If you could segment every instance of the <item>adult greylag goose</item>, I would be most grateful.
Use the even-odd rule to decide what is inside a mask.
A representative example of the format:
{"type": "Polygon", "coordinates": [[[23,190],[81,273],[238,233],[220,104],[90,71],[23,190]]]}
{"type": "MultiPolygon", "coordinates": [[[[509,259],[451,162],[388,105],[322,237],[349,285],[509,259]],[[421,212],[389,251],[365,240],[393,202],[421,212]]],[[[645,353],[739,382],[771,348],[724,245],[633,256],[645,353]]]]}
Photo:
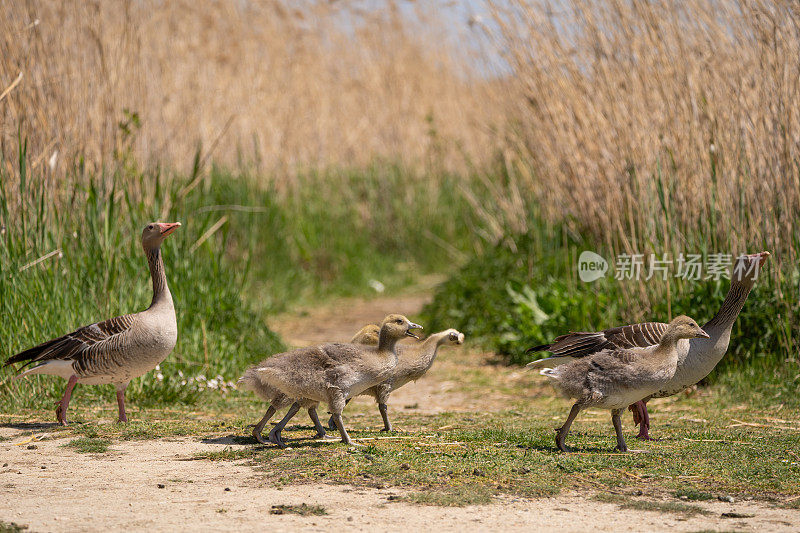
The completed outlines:
{"type": "MultiPolygon", "coordinates": [[[[449,329],[441,332],[432,334],[428,338],[414,346],[398,345],[398,363],[390,378],[383,382],[362,392],[362,395],[368,395],[375,398],[384,424],[382,431],[392,431],[392,425],[388,418],[388,398],[391,393],[411,381],[416,381],[426,374],[431,367],[436,357],[439,347],[446,345],[461,345],[464,341],[464,334],[454,329],[449,329]]],[[[373,340],[373,334],[377,326],[373,325],[367,325],[358,332],[354,338],[359,340],[363,344],[377,344],[376,340],[373,340]]],[[[335,426],[332,416],[328,424],[332,430],[335,426]]]]}
{"type": "Polygon", "coordinates": [[[646,347],[620,348],[606,348],[589,355],[552,368],[544,368],[540,373],[554,380],[559,388],[568,396],[577,400],[573,406],[565,423],[556,430],[556,445],[562,451],[568,451],[564,442],[573,421],[581,410],[592,406],[612,410],[612,421],[616,434],[618,451],[627,452],[627,447],[622,432],[620,416],[624,408],[656,392],[672,379],[676,371],[679,357],[678,342],[683,339],[702,338],[708,339],[709,335],[689,317],[679,316],[669,323],[658,344],[646,347]]]}
{"type": "Polygon", "coordinates": [[[42,374],[57,375],[67,380],[67,387],[61,400],[57,403],[56,416],[59,423],[66,426],[66,415],[72,391],[77,383],[90,385],[103,384],[112,384],[116,386],[120,422],[127,422],[125,407],[125,391],[129,382],[153,369],[171,353],[177,341],[177,325],[172,296],[168,287],[161,251],[161,244],[181,223],[150,223],[144,229],[141,243],[148,261],[153,287],[153,295],[151,305],[142,312],[120,316],[82,327],[64,336],[51,340],[12,356],[5,362],[4,366],[22,362],[36,365],[19,374],[15,379],[29,375],[42,374]]]}
{"type": "MultiPolygon", "coordinates": [[[[630,407],[636,423],[641,426],[637,438],[648,440],[650,426],[646,403],[650,398],[674,395],[697,383],[709,375],[728,350],[732,327],[757,279],[760,270],[770,254],[765,252],[740,256],[734,266],[729,290],[717,314],[702,327],[710,337],[680,341],[678,345],[679,363],[674,377],[660,389],[630,407]]],[[[603,349],[642,347],[657,345],[668,325],[660,322],[647,322],[614,328],[596,332],[572,332],[558,337],[550,344],[530,348],[527,352],[550,351],[554,355],[529,363],[533,367],[557,365],[569,360],[586,357],[603,349]]]]}
{"type": "MultiPolygon", "coordinates": [[[[288,397],[307,402],[327,402],[343,442],[353,444],[343,425],[341,414],[347,399],[390,378],[398,360],[396,345],[397,341],[407,336],[418,338],[411,330],[423,328],[401,315],[393,314],[386,317],[382,323],[377,346],[347,343],[326,344],[304,348],[276,355],[269,358],[256,368],[259,379],[264,383],[276,389],[288,397]]],[[[287,415],[282,423],[292,417],[287,415]]],[[[278,431],[277,440],[281,439],[278,431]]]]}

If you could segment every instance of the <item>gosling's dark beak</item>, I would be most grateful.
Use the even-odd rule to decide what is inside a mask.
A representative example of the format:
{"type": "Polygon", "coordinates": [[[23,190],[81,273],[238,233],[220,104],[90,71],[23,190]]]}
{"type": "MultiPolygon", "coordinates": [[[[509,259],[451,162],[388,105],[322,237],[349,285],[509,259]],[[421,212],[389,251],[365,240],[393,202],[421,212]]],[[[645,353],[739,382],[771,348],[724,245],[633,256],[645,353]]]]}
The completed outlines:
{"type": "Polygon", "coordinates": [[[420,337],[410,331],[412,329],[424,329],[423,326],[413,323],[409,323],[408,329],[405,335],[418,339],[420,337]]]}
{"type": "Polygon", "coordinates": [[[696,337],[699,338],[710,338],[710,335],[703,330],[701,329],[697,332],[696,337]]]}

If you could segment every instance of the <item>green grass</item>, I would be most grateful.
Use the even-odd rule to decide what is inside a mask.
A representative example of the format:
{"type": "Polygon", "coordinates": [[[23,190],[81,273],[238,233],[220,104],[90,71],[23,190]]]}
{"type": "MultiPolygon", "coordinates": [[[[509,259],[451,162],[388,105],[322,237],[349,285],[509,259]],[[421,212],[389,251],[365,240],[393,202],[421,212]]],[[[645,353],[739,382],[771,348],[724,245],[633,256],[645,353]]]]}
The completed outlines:
{"type": "Polygon", "coordinates": [[[80,453],[105,453],[111,444],[111,440],[103,438],[79,437],[68,442],[65,446],[73,448],[80,453]]]}
{"type": "Polygon", "coordinates": [[[290,504],[272,505],[270,510],[270,514],[296,514],[302,516],[320,516],[329,514],[323,506],[317,505],[309,505],[304,503],[299,505],[288,505],[290,504]]]}
{"type": "Polygon", "coordinates": [[[461,485],[446,491],[415,491],[402,498],[402,500],[421,505],[429,505],[445,507],[454,507],[470,505],[479,505],[491,503],[493,492],[490,487],[480,486],[475,487],[461,485]]]}
{"type": "Polygon", "coordinates": [[[800,498],[795,498],[790,501],[786,502],[781,505],[781,507],[788,509],[800,509],[800,498]]]}
{"type": "MultiPolygon", "coordinates": [[[[276,483],[323,480],[370,486],[395,486],[412,490],[411,501],[452,505],[485,502],[496,494],[512,494],[532,497],[553,495],[564,489],[589,490],[642,488],[662,494],[746,494],[761,498],[781,498],[800,494],[796,480],[800,472],[800,461],[793,461],[790,452],[800,445],[800,425],[795,431],[759,429],[745,426],[727,427],[735,422],[709,399],[675,412],[656,411],[661,441],[643,444],[632,439],[632,428],[627,428],[629,446],[642,453],[618,454],[613,451],[614,439],[607,413],[599,412],[578,419],[568,440],[575,453],[563,455],[554,448],[553,430],[566,415],[566,408],[554,401],[537,400],[535,409],[517,409],[480,415],[447,413],[433,416],[396,413],[396,424],[408,430],[391,439],[379,431],[375,413],[357,414],[350,417],[351,436],[367,447],[351,449],[340,444],[306,440],[313,430],[309,425],[289,426],[287,436],[300,439],[287,451],[256,445],[245,427],[234,433],[242,436],[238,443],[218,452],[203,453],[198,456],[210,460],[249,460],[261,471],[265,479],[274,479],[276,483]],[[715,422],[703,425],[682,419],[695,410],[715,415],[715,422]],[[369,424],[373,429],[360,429],[369,424]]],[[[770,414],[749,412],[751,418],[770,414]]]]}
{"type": "MultiPolygon", "coordinates": [[[[139,241],[143,225],[152,220],[182,221],[183,226],[164,242],[163,253],[179,324],[178,345],[158,371],[133,381],[127,390],[129,403],[136,406],[195,405],[207,389],[227,391],[246,366],[286,347],[268,325],[268,316],[293,306],[308,305],[333,296],[373,295],[376,280],[391,292],[419,282],[423,274],[446,269],[472,245],[461,225],[472,218],[455,180],[443,176],[435,188],[427,181],[388,163],[361,171],[331,170],[303,175],[295,188],[279,191],[249,176],[213,170],[206,176],[167,176],[158,172],[143,172],[128,162],[115,172],[92,174],[77,165],[63,180],[68,191],[53,188],[46,175],[31,170],[23,142],[15,172],[9,176],[5,162],[0,162],[0,312],[7,318],[0,325],[0,361],[21,350],[85,325],[114,315],[142,310],[149,304],[151,287],[139,241]],[[201,242],[208,230],[222,221],[218,230],[201,242]]],[[[0,368],[0,410],[43,409],[62,394],[64,381],[53,377],[32,377],[12,382],[13,368],[0,368]]],[[[77,387],[74,397],[75,405],[114,403],[113,386],[77,387]]]]}
{"type": "MultiPolygon", "coordinates": [[[[505,242],[470,260],[437,289],[431,302],[423,311],[421,319],[434,330],[453,326],[487,348],[504,355],[507,363],[525,364],[540,354],[525,354],[527,348],[547,342],[568,331],[594,331],[638,320],[631,315],[640,304],[631,302],[624,283],[608,277],[589,284],[576,280],[577,258],[581,250],[599,249],[577,235],[540,225],[538,230],[513,239],[513,249],[505,242]]],[[[800,363],[789,339],[800,339],[800,322],[787,316],[787,305],[797,294],[800,272],[796,269],[773,276],[762,276],[751,293],[732,330],[729,352],[707,380],[721,383],[740,400],[757,398],[759,402],[799,406],[800,398],[796,393],[800,381],[800,363]]],[[[715,315],[725,296],[729,281],[675,282],[671,299],[651,297],[655,301],[641,320],[664,320],[671,314],[688,313],[702,323],[715,315]]],[[[646,292],[664,290],[657,280],[640,282],[646,292]]]]}
{"type": "Polygon", "coordinates": [[[7,522],[0,520],[0,533],[19,533],[28,530],[28,526],[24,525],[20,525],[16,523],[12,522],[7,522]]]}
{"type": "MultiPolygon", "coordinates": [[[[222,449],[188,456],[200,460],[249,462],[259,477],[277,486],[323,481],[404,490],[401,498],[415,503],[452,506],[485,503],[502,494],[538,498],[576,489],[582,493],[644,491],[647,500],[698,501],[721,495],[791,503],[790,499],[800,495],[800,460],[795,456],[800,446],[800,412],[786,407],[777,413],[773,407],[735,404],[726,395],[705,393],[687,397],[675,397],[652,404],[652,434],[661,440],[653,442],[636,442],[629,417],[623,423],[631,453],[618,455],[608,412],[588,409],[576,421],[567,443],[576,453],[564,454],[555,450],[553,429],[563,422],[569,407],[568,402],[552,397],[550,390],[532,388],[529,380],[507,381],[514,370],[502,369],[496,380],[501,386],[496,391],[508,396],[507,407],[477,413],[452,411],[430,416],[391,405],[393,425],[404,430],[388,435],[378,430],[382,425],[374,403],[363,399],[349,404],[345,418],[351,436],[366,447],[352,449],[336,441],[310,441],[313,429],[303,417],[296,418],[283,435],[291,441],[288,451],[258,444],[251,436],[252,425],[263,415],[263,405],[244,394],[202,393],[202,409],[143,408],[131,411],[129,424],[97,424],[113,415],[114,405],[77,409],[72,425],[54,430],[52,437],[90,442],[186,438],[224,445],[222,449]]],[[[479,378],[476,372],[461,373],[462,353],[454,351],[443,354],[441,363],[468,382],[457,392],[479,399],[487,389],[468,383],[479,378]]],[[[25,422],[46,419],[50,412],[28,411],[0,416],[0,423],[27,431],[25,422]]],[[[441,379],[452,380],[448,372],[441,379]]]]}
{"type": "Polygon", "coordinates": [[[677,498],[692,501],[705,501],[714,499],[714,496],[710,493],[691,488],[682,488],[675,491],[674,496],[677,498]]]}
{"type": "Polygon", "coordinates": [[[616,504],[622,509],[627,509],[665,513],[671,513],[680,514],[684,516],[707,515],[713,514],[698,506],[679,502],[671,502],[644,500],[638,500],[616,494],[602,493],[595,496],[596,500],[607,503],[612,503],[616,504]]]}

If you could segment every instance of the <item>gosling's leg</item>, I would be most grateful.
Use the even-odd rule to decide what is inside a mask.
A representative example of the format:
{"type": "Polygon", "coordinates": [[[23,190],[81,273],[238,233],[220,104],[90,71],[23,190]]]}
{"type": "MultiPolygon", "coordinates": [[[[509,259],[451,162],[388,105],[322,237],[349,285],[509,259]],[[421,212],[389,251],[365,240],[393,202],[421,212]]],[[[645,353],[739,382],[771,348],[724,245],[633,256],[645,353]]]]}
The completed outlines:
{"type": "Polygon", "coordinates": [[[342,438],[342,442],[349,445],[354,446],[363,446],[365,445],[354,442],[349,436],[344,427],[341,415],[340,413],[333,413],[332,416],[342,438]]]}
{"type": "Polygon", "coordinates": [[[329,407],[331,411],[334,422],[340,433],[342,440],[345,444],[356,446],[364,446],[360,444],[354,443],[348,434],[344,426],[341,413],[346,403],[343,393],[337,387],[331,387],[328,389],[329,403],[329,407]]]}
{"type": "Polygon", "coordinates": [[[566,421],[561,427],[556,429],[556,445],[558,449],[564,452],[568,452],[570,451],[564,444],[565,439],[568,434],[571,425],[583,407],[579,401],[573,405],[566,421]]]}
{"type": "MultiPolygon", "coordinates": [[[[329,418],[328,425],[328,426],[330,430],[335,431],[338,429],[334,419],[333,415],[329,418]]],[[[352,398],[347,398],[349,399],[346,399],[344,404],[345,406],[350,402],[352,398]]]]}
{"type": "Polygon", "coordinates": [[[312,437],[315,439],[321,439],[325,438],[327,434],[325,429],[321,423],[315,408],[312,407],[308,409],[308,414],[314,425],[316,430],[316,434],[312,437]]]}
{"type": "Polygon", "coordinates": [[[382,431],[389,432],[393,430],[392,425],[388,418],[387,405],[388,399],[392,389],[392,385],[388,382],[384,382],[370,390],[373,394],[378,404],[379,410],[384,423],[384,427],[382,431]]]}
{"type": "Polygon", "coordinates": [[[275,414],[276,410],[272,405],[270,405],[264,416],[258,423],[254,428],[252,434],[255,439],[259,442],[263,444],[269,444],[269,441],[264,439],[262,435],[262,431],[264,427],[274,414],[275,414]]]}
{"type": "Polygon", "coordinates": [[[617,441],[617,445],[616,449],[623,453],[628,451],[622,431],[621,418],[622,409],[613,409],[612,412],[612,422],[614,426],[616,434],[617,441]]]}
{"type": "Polygon", "coordinates": [[[56,415],[58,423],[63,426],[67,426],[66,415],[72,392],[78,380],[78,375],[72,375],[69,379],[62,399],[57,404],[56,415]]]}
{"type": "Polygon", "coordinates": [[[384,423],[384,427],[382,431],[387,432],[391,432],[393,429],[392,425],[388,418],[387,408],[388,410],[387,404],[383,403],[379,403],[378,407],[384,423]]]}
{"type": "Polygon", "coordinates": [[[296,402],[294,402],[287,413],[284,417],[270,432],[268,436],[269,441],[277,445],[282,449],[288,447],[281,437],[281,433],[288,422],[300,409],[300,405],[296,402]]]}

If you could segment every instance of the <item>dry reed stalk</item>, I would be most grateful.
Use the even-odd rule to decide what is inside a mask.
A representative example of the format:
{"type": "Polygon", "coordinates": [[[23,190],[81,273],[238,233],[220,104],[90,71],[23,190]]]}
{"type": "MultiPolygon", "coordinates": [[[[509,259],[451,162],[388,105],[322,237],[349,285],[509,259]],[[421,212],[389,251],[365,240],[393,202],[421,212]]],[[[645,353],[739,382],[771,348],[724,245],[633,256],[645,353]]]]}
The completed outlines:
{"type": "MultiPolygon", "coordinates": [[[[511,177],[513,187],[498,192],[493,215],[506,228],[525,223],[516,207],[504,206],[509,191],[519,190],[534,198],[546,221],[574,223],[578,231],[617,253],[710,252],[744,253],[766,249],[775,252],[767,276],[789,275],[800,260],[798,216],[800,209],[800,61],[800,7],[789,0],[760,1],[612,2],[585,0],[558,3],[558,10],[538,1],[492,2],[493,22],[486,27],[507,61],[511,86],[508,92],[516,127],[507,129],[509,153],[517,170],[511,177]]],[[[664,297],[658,291],[645,291],[644,284],[628,284],[640,315],[646,314],[652,297],[664,297]]]]}
{"type": "Polygon", "coordinates": [[[435,149],[439,165],[452,170],[465,168],[464,152],[474,161],[486,160],[491,151],[489,131],[473,126],[491,114],[470,82],[471,73],[444,42],[433,40],[451,20],[436,20],[424,6],[418,6],[416,17],[404,16],[393,1],[385,9],[365,8],[358,2],[299,1],[224,2],[193,0],[131,2],[8,0],[0,12],[0,85],[7,85],[22,72],[25,80],[0,105],[0,148],[8,163],[16,160],[18,126],[29,139],[29,153],[38,154],[52,142],[66,160],[79,153],[92,168],[109,167],[127,150],[138,160],[186,170],[198,146],[212,147],[214,162],[230,166],[252,164],[259,171],[290,181],[298,170],[336,166],[365,166],[378,158],[420,167],[435,149]]]}

